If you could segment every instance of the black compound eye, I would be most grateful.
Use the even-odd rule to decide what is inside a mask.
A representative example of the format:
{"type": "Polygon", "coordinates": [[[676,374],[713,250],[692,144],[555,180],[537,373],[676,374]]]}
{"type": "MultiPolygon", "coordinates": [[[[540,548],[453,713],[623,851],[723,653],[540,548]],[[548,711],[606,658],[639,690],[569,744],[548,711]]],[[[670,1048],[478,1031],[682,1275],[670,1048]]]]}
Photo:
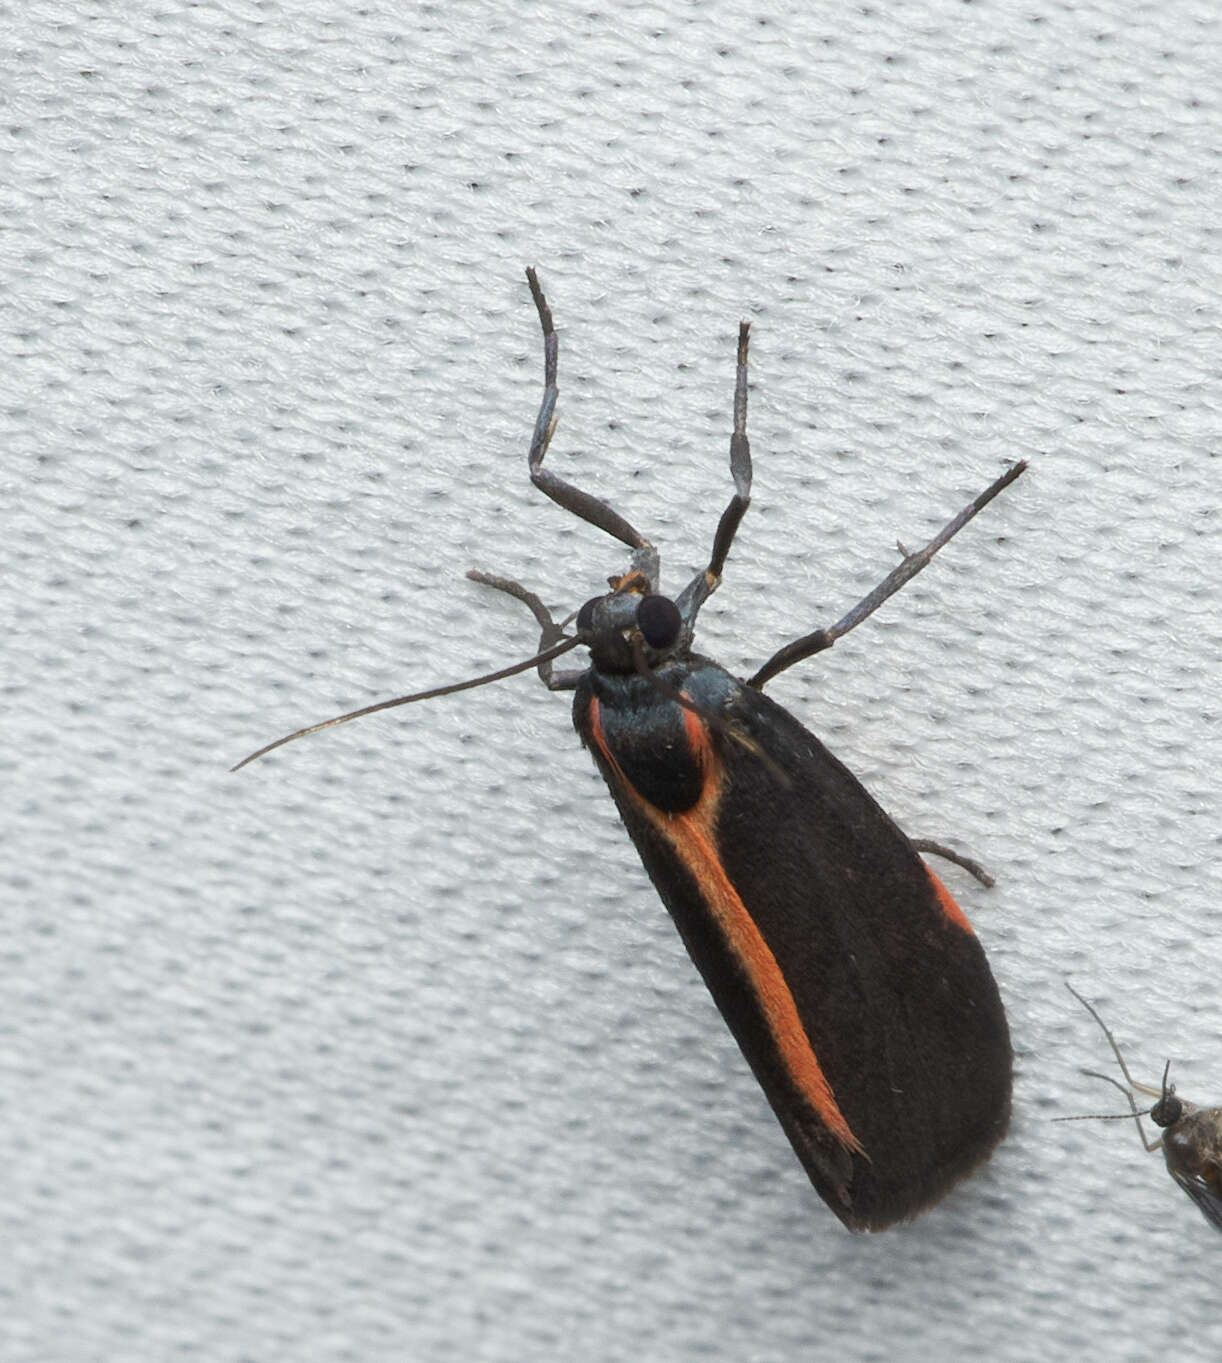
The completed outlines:
{"type": "Polygon", "coordinates": [[[682,619],[677,606],[667,597],[655,594],[642,597],[637,609],[637,624],[647,644],[655,650],[667,649],[678,639],[682,626],[682,619]]]}
{"type": "Polygon", "coordinates": [[[1164,1095],[1153,1107],[1150,1112],[1151,1120],[1158,1126],[1162,1128],[1173,1126],[1182,1118],[1184,1110],[1183,1101],[1171,1092],[1164,1095]]]}
{"type": "Polygon", "coordinates": [[[576,627],[579,634],[584,634],[590,632],[593,626],[593,618],[595,609],[603,598],[592,598],[582,605],[578,612],[576,619],[576,627]]]}

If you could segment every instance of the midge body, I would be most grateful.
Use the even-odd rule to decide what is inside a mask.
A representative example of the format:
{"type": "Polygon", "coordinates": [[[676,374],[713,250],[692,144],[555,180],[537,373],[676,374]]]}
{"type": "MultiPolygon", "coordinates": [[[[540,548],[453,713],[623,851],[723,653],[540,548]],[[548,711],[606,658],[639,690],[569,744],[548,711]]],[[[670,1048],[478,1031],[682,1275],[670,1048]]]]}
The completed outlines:
{"type": "MultiPolygon", "coordinates": [[[[1094,1006],[1067,984],[1067,988],[1090,1013],[1106,1037],[1126,1082],[1122,1084],[1111,1076],[1087,1069],[1084,1073],[1109,1083],[1126,1095],[1133,1119],[1143,1145],[1148,1152],[1162,1151],[1167,1169],[1172,1178],[1188,1195],[1215,1229],[1222,1231],[1222,1107],[1202,1108],[1178,1096],[1169,1081],[1170,1060],[1166,1063],[1161,1085],[1156,1087],[1140,1083],[1132,1078],[1115,1038],[1094,1006]],[[1140,1122],[1144,1114],[1163,1132],[1157,1140],[1148,1140],[1140,1122]],[[1138,1109],[1135,1093],[1158,1100],[1143,1112],[1138,1109]]],[[[1089,1118],[1066,1118],[1061,1120],[1085,1120],[1089,1118]]]]}
{"type": "Polygon", "coordinates": [[[531,479],[553,501],[631,548],[630,568],[578,611],[571,634],[528,589],[501,577],[468,574],[523,601],[541,626],[537,656],[489,676],[380,703],[288,736],[254,754],[348,718],[494,681],[536,665],[548,688],[574,691],[573,720],[610,790],[648,873],[816,1189],[847,1227],[877,1230],[923,1211],[988,1156],[1008,1126],[1012,1056],[1003,1008],[982,949],[957,905],[910,841],[842,764],[760,688],[779,671],[833,644],[924,567],[934,553],[1024,469],[1014,465],[836,624],[783,647],[746,683],[691,649],[698,611],[718,585],[733,538],[750,501],[751,462],[746,431],[748,324],[740,326],[730,459],[735,492],[719,521],[710,562],[673,601],[659,593],[659,556],[653,545],[610,506],[542,467],[556,422],[558,344],[551,313],[533,269],[526,272],[544,336],[545,390],[528,457],[531,479]],[[589,649],[590,665],[582,671],[554,671],[554,659],[580,644],[589,649]]]}

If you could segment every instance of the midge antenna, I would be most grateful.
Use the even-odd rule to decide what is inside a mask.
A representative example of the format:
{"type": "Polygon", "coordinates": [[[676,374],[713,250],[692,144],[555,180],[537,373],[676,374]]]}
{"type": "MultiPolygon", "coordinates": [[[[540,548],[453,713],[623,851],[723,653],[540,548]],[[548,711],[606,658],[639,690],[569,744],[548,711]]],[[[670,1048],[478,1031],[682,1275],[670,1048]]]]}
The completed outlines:
{"type": "MultiPolygon", "coordinates": [[[[635,669],[671,698],[733,735],[733,726],[674,691],[653,674],[648,649],[660,660],[688,653],[699,609],[720,584],[729,550],[750,502],[752,467],[747,429],[749,322],[739,324],[730,457],[734,493],[720,517],[708,566],[694,576],[673,603],[657,595],[660,562],[657,548],[606,502],[542,466],[557,423],[558,380],[558,339],[552,314],[533,267],[526,268],[526,276],[538,315],[544,342],[544,391],[527,455],[531,482],[560,506],[631,548],[631,571],[613,581],[613,594],[666,604],[658,641],[635,621],[622,626],[635,669]]],[[[472,570],[466,576],[512,596],[529,607],[541,629],[539,651],[532,657],[485,675],[371,704],[289,733],[253,752],[232,767],[234,772],[290,742],[374,713],[483,686],[535,668],[550,690],[574,690],[586,669],[555,673],[551,665],[559,656],[594,639],[591,621],[582,622],[587,608],[577,614],[577,634],[567,636],[537,595],[510,579],[472,570]]],[[[832,626],[816,630],[781,647],[745,684],[757,689],[794,664],[828,648],[862,622],[927,566],[933,556],[990,502],[1024,472],[1028,463],[1021,459],[985,489],[921,549],[904,557],[880,584],[832,626]]],[[[985,882],[989,877],[975,864],[953,853],[949,856],[985,882]]],[[[947,855],[938,844],[927,843],[924,849],[947,855]]]]}

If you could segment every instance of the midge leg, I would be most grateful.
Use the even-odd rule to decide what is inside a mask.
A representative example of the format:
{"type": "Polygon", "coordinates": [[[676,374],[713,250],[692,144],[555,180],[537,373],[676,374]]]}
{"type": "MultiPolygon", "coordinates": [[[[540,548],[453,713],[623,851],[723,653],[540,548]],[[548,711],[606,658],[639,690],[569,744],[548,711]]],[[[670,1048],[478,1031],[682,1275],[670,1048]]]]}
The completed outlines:
{"type": "Polygon", "coordinates": [[[1129,1072],[1127,1065],[1111,1030],[1106,1026],[1097,1010],[1066,981],[1066,988],[1087,1010],[1102,1030],[1117,1061],[1126,1081],[1132,1089],[1149,1096],[1161,1097],[1163,1090],[1136,1081],[1129,1072]]]}
{"type": "Polygon", "coordinates": [[[1152,1142],[1148,1140],[1140,1120],[1143,1113],[1139,1111],[1133,1096],[1134,1091],[1153,1097],[1164,1099],[1168,1096],[1167,1080],[1170,1063],[1168,1059],[1161,1090],[1138,1082],[1131,1075],[1113,1034],[1093,1005],[1066,981],[1066,988],[1078,1000],[1094,1019],[1104,1034],[1129,1087],[1127,1088],[1112,1077],[1093,1070],[1083,1070],[1083,1074],[1108,1082],[1124,1094],[1128,1102],[1143,1145],[1148,1152],[1154,1152],[1164,1147],[1162,1137],[1152,1142]]]}
{"type": "MultiPolygon", "coordinates": [[[[1153,1109],[1139,1110],[1135,1101],[1132,1090],[1127,1088],[1113,1077],[1091,1069],[1082,1069],[1084,1075],[1102,1080],[1117,1088],[1125,1097],[1128,1102],[1143,1145],[1146,1151],[1151,1153],[1163,1149],[1165,1143],[1161,1137],[1153,1141],[1147,1139],[1141,1120],[1142,1115],[1149,1115],[1153,1109]]],[[[1152,1095],[1157,1092],[1148,1086],[1134,1085],[1141,1091],[1152,1095]]],[[[1095,1119],[1113,1119],[1109,1113],[1106,1118],[1101,1117],[1095,1119]]],[[[1117,1119],[1126,1120],[1122,1113],[1117,1119]]],[[[1170,1069],[1168,1060],[1166,1074],[1170,1069]]],[[[1067,1118],[1063,1120],[1074,1120],[1067,1118]]]]}
{"type": "Polygon", "coordinates": [[[634,550],[633,569],[644,573],[655,588],[658,580],[658,554],[653,545],[604,501],[580,489],[542,466],[557,423],[556,408],[558,397],[558,340],[551,311],[533,267],[527,267],[526,275],[537,310],[544,338],[545,386],[528,456],[529,475],[535,486],[564,509],[611,535],[634,550]]]}

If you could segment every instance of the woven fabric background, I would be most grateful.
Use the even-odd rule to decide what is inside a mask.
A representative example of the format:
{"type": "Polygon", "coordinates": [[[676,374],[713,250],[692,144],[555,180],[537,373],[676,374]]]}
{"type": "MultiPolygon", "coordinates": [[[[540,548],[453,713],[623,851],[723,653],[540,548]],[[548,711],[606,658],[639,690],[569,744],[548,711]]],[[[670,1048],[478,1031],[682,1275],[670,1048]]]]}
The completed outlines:
{"type": "Polygon", "coordinates": [[[1185,1096],[1222,1101],[1220,942],[1219,241],[1222,17],[1212,0],[847,5],[826,0],[549,4],[25,0],[0,6],[0,286],[3,680],[0,1358],[406,1363],[635,1360],[1216,1359],[1222,1347],[1212,1276],[1222,1244],[1124,1122],[1053,1124],[1052,1117],[1123,1110],[1121,1096],[1079,1072],[1112,1059],[1065,979],[1099,1003],[1142,1078],[1171,1071],[1185,1096]],[[1018,1051],[1013,1132],[986,1169],[920,1220],[877,1237],[849,1237],[810,1188],[672,929],[557,698],[527,677],[316,736],[232,777],[228,765],[276,735],[349,707],[502,666],[532,652],[537,633],[524,609],[464,580],[472,565],[522,578],[565,614],[626,565],[619,547],[532,492],[524,463],[543,367],[523,266],[537,264],[561,329],[561,421],[551,459],[656,539],[674,587],[704,563],[725,498],[735,327],[751,318],[755,497],[700,644],[735,671],[840,613],[1019,455],[1032,469],[867,626],[770,687],[854,769],[906,829],[969,849],[998,875],[993,892],[947,873],[991,955],[1018,1051]]]}

